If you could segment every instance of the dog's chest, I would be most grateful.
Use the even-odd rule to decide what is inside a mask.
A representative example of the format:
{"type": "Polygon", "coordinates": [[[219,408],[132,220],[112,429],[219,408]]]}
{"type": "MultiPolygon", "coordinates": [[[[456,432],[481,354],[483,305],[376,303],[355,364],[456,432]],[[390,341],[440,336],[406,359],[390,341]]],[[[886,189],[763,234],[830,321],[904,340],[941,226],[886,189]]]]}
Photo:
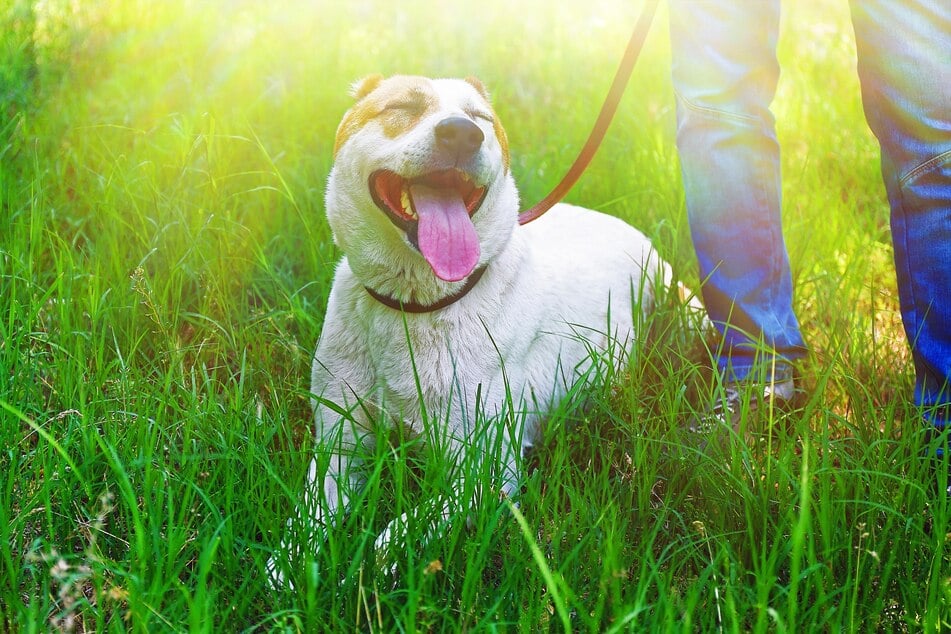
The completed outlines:
{"type": "Polygon", "coordinates": [[[499,349],[481,322],[463,316],[459,319],[428,316],[408,316],[406,323],[386,315],[373,322],[367,332],[367,348],[378,384],[378,396],[384,409],[415,427],[413,421],[420,420],[420,410],[458,424],[475,409],[477,393],[483,401],[493,398],[501,383],[501,350],[506,347],[505,341],[499,349]]]}

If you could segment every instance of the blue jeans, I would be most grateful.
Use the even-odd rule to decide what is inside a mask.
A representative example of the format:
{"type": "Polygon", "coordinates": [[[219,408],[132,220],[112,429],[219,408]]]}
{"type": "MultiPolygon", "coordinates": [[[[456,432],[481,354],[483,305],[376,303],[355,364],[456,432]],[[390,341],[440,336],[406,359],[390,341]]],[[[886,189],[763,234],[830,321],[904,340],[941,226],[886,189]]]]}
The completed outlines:
{"type": "MultiPolygon", "coordinates": [[[[742,380],[759,367],[785,366],[806,351],[793,308],[791,276],[780,223],[781,192],[779,150],[769,106],[775,93],[779,70],[776,54],[780,0],[670,0],[671,42],[678,117],[677,143],[680,155],[690,227],[699,262],[704,302],[724,341],[717,364],[728,380],[742,380]]],[[[951,368],[951,0],[853,0],[851,9],[858,50],[858,69],[867,120],[881,147],[881,168],[890,204],[896,268],[903,321],[915,363],[916,379],[915,400],[928,420],[941,428],[948,415],[951,368]]]]}

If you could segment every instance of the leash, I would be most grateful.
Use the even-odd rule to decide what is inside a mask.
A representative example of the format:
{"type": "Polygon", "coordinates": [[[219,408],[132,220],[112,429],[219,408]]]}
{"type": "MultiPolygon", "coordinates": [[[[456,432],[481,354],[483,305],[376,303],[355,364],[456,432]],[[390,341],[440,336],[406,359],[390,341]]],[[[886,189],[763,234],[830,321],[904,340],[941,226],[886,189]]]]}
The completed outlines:
{"type": "Polygon", "coordinates": [[[518,221],[521,226],[540,217],[563,198],[576,183],[589,164],[601,143],[616,111],[644,43],[657,7],[659,0],[646,0],[611,86],[594,126],[578,156],[558,185],[543,199],[535,205],[519,214],[518,221]]]}

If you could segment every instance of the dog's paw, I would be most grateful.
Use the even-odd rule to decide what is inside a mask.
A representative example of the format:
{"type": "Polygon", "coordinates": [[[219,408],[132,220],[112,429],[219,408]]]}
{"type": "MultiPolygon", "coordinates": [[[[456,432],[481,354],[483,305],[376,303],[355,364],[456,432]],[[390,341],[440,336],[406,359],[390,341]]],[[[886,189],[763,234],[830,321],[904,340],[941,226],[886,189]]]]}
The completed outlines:
{"type": "Polygon", "coordinates": [[[398,553],[406,548],[407,534],[406,530],[408,517],[407,512],[390,521],[374,542],[375,568],[382,575],[392,578],[397,574],[398,553]]]}
{"type": "Polygon", "coordinates": [[[374,542],[375,568],[381,574],[390,578],[395,578],[401,557],[405,561],[407,549],[414,548],[418,553],[446,535],[453,517],[449,501],[433,501],[435,505],[425,504],[390,521],[374,542]],[[411,524],[424,530],[411,537],[409,529],[411,524]]]}
{"type": "Polygon", "coordinates": [[[272,551],[265,565],[265,571],[270,588],[277,592],[288,591],[292,592],[299,588],[303,589],[316,587],[320,581],[320,570],[317,560],[319,552],[319,540],[299,542],[290,536],[285,536],[281,541],[279,549],[272,551]]]}
{"type": "Polygon", "coordinates": [[[286,577],[283,567],[283,562],[273,554],[268,559],[265,565],[265,571],[268,582],[272,590],[280,591],[286,589],[293,590],[294,586],[292,581],[286,577]]]}
{"type": "Polygon", "coordinates": [[[289,592],[295,592],[298,588],[305,589],[312,589],[317,587],[321,581],[320,569],[318,563],[312,559],[301,557],[291,558],[285,554],[279,555],[275,554],[269,557],[265,565],[265,570],[270,588],[276,593],[289,592]]]}

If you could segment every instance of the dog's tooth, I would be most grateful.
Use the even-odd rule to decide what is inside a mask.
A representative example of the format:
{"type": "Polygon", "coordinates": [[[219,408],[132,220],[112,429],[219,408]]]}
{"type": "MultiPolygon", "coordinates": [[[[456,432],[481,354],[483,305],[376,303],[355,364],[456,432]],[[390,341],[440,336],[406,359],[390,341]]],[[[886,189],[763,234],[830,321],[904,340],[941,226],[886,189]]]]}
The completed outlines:
{"type": "Polygon", "coordinates": [[[403,212],[408,215],[415,218],[416,216],[411,204],[409,195],[408,188],[404,187],[401,192],[400,202],[402,207],[403,212]]]}

